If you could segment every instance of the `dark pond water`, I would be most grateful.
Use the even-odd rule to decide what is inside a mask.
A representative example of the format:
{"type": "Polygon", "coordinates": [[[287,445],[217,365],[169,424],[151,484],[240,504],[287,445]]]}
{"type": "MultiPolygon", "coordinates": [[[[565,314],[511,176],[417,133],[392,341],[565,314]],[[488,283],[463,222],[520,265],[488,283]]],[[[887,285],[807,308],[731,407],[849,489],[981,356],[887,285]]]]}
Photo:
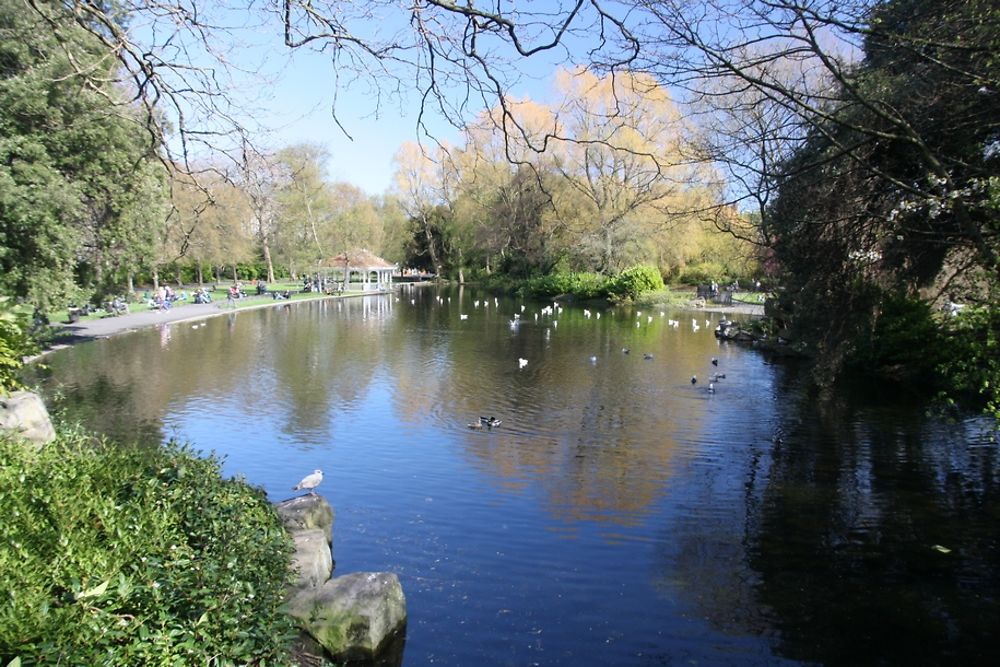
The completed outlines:
{"type": "Polygon", "coordinates": [[[402,577],[410,618],[402,662],[407,665],[941,664],[996,662],[1000,657],[1000,467],[997,450],[974,420],[944,423],[882,390],[860,391],[850,399],[820,400],[802,391],[799,370],[750,350],[718,343],[711,333],[719,316],[686,312],[611,310],[587,318],[581,305],[535,319],[542,306],[455,289],[410,288],[395,296],[307,303],[221,316],[195,328],[190,322],[83,345],[47,357],[46,391],[59,398],[63,416],[111,433],[177,437],[226,456],[225,473],[244,476],[279,501],[305,473],[320,467],[327,476],[321,490],[336,508],[334,547],[338,573],[389,569],[402,577]],[[500,428],[479,433],[465,426],[483,414],[504,420],[500,428]],[[713,395],[705,390],[712,371],[726,373],[713,395]]]}

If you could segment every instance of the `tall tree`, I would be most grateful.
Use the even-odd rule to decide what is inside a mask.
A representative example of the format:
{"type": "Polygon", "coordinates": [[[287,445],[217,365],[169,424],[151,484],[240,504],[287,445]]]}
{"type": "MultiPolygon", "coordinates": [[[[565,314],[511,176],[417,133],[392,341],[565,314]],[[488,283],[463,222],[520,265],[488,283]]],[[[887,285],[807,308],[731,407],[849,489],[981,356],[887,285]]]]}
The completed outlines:
{"type": "Polygon", "coordinates": [[[441,201],[440,195],[441,183],[440,160],[436,161],[426,154],[421,146],[413,142],[406,142],[397,152],[395,159],[397,169],[396,174],[396,184],[400,204],[404,211],[416,227],[417,233],[422,235],[421,246],[428,255],[431,266],[437,275],[443,275],[443,265],[437,243],[434,238],[436,221],[435,210],[441,201]]]}
{"type": "Polygon", "coordinates": [[[158,135],[145,131],[106,58],[99,41],[59,5],[45,5],[37,11],[25,3],[7,3],[0,7],[0,108],[5,109],[0,120],[0,288],[29,299],[43,309],[61,307],[78,292],[74,280],[81,267],[84,281],[101,290],[120,268],[132,262],[151,241],[163,209],[158,205],[165,199],[164,171],[157,161],[158,135]],[[78,74],[81,67],[88,70],[87,77],[78,74]]]}
{"type": "Polygon", "coordinates": [[[334,255],[334,239],[330,238],[330,227],[332,221],[334,204],[331,189],[323,175],[324,164],[328,158],[327,152],[317,145],[303,144],[282,149],[276,156],[285,173],[281,186],[276,193],[279,205],[276,244],[282,259],[292,270],[293,274],[300,270],[311,270],[317,263],[334,255]]]}

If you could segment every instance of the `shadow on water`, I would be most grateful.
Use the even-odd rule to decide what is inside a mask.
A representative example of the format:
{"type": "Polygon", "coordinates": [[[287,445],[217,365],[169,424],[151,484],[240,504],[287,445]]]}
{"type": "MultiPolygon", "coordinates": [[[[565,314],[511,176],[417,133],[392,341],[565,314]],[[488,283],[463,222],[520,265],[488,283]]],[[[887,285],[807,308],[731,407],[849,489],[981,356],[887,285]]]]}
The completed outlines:
{"type": "Polygon", "coordinates": [[[793,363],[776,376],[777,401],[770,439],[766,428],[752,435],[741,459],[740,513],[713,517],[709,512],[691,512],[682,527],[670,525],[669,536],[680,536],[683,543],[658,550],[660,586],[682,591],[721,632],[767,636],[776,654],[792,661],[821,664],[983,664],[999,658],[1000,592],[1000,463],[996,446],[981,419],[950,423],[925,416],[920,407],[895,400],[891,385],[855,387],[853,392],[822,398],[804,389],[793,363]]]}
{"type": "Polygon", "coordinates": [[[804,398],[788,406],[785,434],[772,451],[771,474],[762,494],[754,535],[747,547],[750,566],[759,574],[758,599],[776,615],[780,652],[790,658],[836,664],[867,662],[923,663],[930,655],[947,662],[974,664],[988,656],[997,657],[1000,610],[996,596],[1000,582],[997,520],[1000,516],[1000,486],[997,451],[975,422],[950,425],[926,419],[917,408],[884,402],[866,405],[843,399],[817,402],[804,398]]]}

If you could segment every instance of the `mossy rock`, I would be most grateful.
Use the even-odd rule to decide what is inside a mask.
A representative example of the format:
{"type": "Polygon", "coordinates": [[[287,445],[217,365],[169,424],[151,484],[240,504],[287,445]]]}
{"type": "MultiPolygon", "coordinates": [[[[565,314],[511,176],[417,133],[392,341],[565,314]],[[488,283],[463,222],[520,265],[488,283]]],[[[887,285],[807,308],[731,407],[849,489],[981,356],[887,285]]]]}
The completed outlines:
{"type": "Polygon", "coordinates": [[[331,579],[319,587],[299,591],[288,601],[288,612],[304,630],[316,640],[335,660],[373,660],[404,631],[407,617],[405,599],[398,577],[391,573],[356,573],[331,579]]]}

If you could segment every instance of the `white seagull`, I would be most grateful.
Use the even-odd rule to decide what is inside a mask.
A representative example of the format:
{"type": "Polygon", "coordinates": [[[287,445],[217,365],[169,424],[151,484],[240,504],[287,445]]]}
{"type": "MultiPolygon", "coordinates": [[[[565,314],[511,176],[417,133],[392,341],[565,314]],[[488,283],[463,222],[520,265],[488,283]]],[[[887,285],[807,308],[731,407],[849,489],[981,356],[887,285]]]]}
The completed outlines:
{"type": "Polygon", "coordinates": [[[293,490],[308,490],[310,494],[315,494],[314,489],[323,481],[323,474],[320,469],[316,469],[310,474],[303,478],[297,485],[293,487],[293,490]]]}

